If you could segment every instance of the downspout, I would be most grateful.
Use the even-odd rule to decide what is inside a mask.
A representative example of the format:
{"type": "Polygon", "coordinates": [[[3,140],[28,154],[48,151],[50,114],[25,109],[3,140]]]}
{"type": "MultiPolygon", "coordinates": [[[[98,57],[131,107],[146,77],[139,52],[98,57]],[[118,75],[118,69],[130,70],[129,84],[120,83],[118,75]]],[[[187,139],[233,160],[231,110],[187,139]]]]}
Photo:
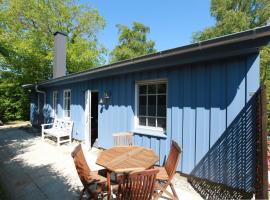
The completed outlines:
{"type": "MultiPolygon", "coordinates": [[[[35,87],[35,91],[38,93],[40,93],[44,95],[44,102],[43,109],[45,107],[46,103],[46,92],[44,91],[42,91],[38,89],[38,85],[36,83],[35,87]]],[[[43,113],[43,123],[45,123],[45,119],[44,112],[43,113]]],[[[38,108],[38,111],[40,111],[40,108],[38,108]]]]}

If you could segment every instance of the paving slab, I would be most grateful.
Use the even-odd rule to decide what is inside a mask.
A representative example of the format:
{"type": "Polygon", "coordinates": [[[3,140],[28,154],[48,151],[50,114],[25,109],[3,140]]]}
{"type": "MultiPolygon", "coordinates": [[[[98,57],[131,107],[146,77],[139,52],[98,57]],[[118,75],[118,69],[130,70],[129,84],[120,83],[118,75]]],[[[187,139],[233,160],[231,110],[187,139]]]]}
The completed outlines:
{"type": "MultiPolygon", "coordinates": [[[[8,192],[11,199],[28,199],[32,200],[41,199],[65,199],[69,200],[78,199],[80,190],[82,189],[82,185],[76,171],[71,154],[72,151],[77,144],[75,143],[64,145],[57,147],[55,143],[49,140],[42,140],[40,137],[32,135],[21,129],[16,124],[12,124],[12,126],[0,127],[0,180],[8,192]]],[[[186,199],[193,200],[202,199],[200,196],[187,181],[186,178],[176,174],[173,181],[175,187],[180,199],[186,199]]],[[[96,158],[101,150],[94,148],[88,152],[83,145],[84,152],[88,164],[92,171],[103,168],[95,164],[96,158]]]]}

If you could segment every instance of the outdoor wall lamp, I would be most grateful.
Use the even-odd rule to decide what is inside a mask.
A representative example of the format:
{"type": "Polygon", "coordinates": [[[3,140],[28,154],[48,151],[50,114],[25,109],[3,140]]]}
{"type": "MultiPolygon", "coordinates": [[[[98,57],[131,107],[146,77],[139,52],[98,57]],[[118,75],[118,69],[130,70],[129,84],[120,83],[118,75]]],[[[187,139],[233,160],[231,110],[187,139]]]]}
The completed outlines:
{"type": "Polygon", "coordinates": [[[103,95],[104,96],[100,98],[99,103],[102,104],[108,104],[110,99],[110,95],[111,96],[109,91],[105,91],[103,95]]]}
{"type": "Polygon", "coordinates": [[[103,104],[103,98],[101,97],[99,101],[99,104],[103,104]]]}

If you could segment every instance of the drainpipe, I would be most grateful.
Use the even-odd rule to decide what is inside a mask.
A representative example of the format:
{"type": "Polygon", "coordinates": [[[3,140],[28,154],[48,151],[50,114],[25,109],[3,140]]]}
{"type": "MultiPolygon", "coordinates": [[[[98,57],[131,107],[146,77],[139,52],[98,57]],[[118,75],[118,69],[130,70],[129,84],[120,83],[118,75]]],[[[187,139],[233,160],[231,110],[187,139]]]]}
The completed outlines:
{"type": "MultiPolygon", "coordinates": [[[[38,89],[38,85],[36,83],[35,87],[35,91],[38,93],[40,93],[44,95],[44,102],[43,109],[45,107],[46,103],[46,92],[44,91],[42,91],[38,89]]],[[[43,112],[44,120],[43,118],[43,123],[45,123],[45,117],[43,112]]],[[[38,108],[38,112],[40,109],[41,108],[38,108]]]]}

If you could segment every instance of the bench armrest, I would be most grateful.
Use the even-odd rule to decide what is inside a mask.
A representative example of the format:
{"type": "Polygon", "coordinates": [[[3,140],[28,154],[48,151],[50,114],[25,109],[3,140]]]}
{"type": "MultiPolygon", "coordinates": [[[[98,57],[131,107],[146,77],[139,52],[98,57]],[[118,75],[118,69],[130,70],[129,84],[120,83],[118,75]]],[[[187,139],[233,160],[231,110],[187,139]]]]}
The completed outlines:
{"type": "Polygon", "coordinates": [[[42,124],[41,126],[43,129],[47,126],[52,126],[53,124],[54,123],[51,123],[47,124],[42,124]]]}

